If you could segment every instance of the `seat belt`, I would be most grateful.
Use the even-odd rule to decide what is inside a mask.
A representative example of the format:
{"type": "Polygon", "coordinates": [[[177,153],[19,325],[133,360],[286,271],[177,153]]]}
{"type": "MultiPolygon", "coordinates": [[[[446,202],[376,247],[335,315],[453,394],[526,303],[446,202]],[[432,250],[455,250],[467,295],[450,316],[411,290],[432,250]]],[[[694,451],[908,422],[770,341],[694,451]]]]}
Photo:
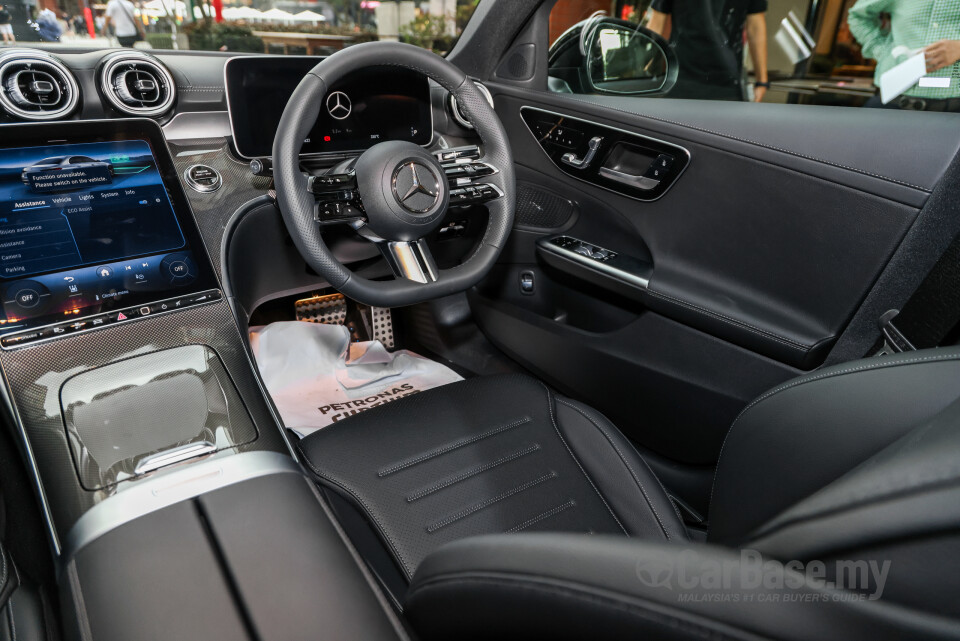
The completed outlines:
{"type": "Polygon", "coordinates": [[[960,236],[957,235],[914,293],[901,310],[889,310],[880,317],[879,324],[883,337],[870,353],[876,355],[896,353],[939,346],[947,339],[953,339],[960,322],[960,236]]]}

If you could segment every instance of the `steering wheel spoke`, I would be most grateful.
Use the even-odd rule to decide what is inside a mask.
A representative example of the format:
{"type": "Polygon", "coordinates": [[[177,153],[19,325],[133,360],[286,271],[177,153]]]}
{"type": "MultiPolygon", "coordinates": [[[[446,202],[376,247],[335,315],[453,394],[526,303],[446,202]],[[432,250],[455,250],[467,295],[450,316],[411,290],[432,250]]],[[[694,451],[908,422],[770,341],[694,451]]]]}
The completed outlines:
{"type": "Polygon", "coordinates": [[[378,247],[397,277],[425,284],[439,280],[439,271],[425,239],[421,239],[417,241],[385,241],[377,244],[378,247]]]}

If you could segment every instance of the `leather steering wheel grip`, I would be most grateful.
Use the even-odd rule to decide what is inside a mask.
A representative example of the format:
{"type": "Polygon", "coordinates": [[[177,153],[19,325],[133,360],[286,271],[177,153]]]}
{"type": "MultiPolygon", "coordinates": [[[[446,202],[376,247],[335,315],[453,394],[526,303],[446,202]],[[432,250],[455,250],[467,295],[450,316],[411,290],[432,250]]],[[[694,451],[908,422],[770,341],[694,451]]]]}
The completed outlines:
{"type": "Polygon", "coordinates": [[[330,285],[345,295],[364,304],[387,307],[408,305],[464,291],[479,282],[493,266],[512,229],[515,206],[515,177],[512,154],[506,133],[498,117],[474,84],[455,66],[433,53],[411,45],[392,42],[370,42],[349,47],[326,58],[310,71],[296,88],[283,112],[273,146],[274,177],[279,207],[284,221],[296,247],[310,267],[327,279],[330,285]],[[487,227],[477,250],[459,266],[441,271],[438,280],[424,284],[405,279],[374,281],[356,275],[339,262],[326,245],[313,215],[314,197],[308,192],[306,176],[300,171],[299,158],[302,143],[314,126],[329,87],[353,71],[372,66],[398,66],[418,72],[435,81],[455,96],[462,110],[474,125],[483,145],[484,159],[500,171],[485,179],[500,188],[503,196],[487,203],[489,214],[487,227]]]}

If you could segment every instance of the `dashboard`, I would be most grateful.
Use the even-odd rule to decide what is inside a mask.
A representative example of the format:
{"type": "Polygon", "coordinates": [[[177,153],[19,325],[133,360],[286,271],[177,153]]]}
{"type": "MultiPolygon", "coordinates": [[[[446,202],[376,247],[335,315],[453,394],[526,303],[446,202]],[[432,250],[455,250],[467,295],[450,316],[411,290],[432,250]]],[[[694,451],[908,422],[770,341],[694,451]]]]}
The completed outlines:
{"type": "MultiPolygon", "coordinates": [[[[300,81],[321,59],[307,56],[232,55],[204,52],[11,48],[0,51],[0,272],[0,348],[8,350],[219,299],[218,238],[202,237],[212,207],[218,220],[270,192],[270,176],[245,167],[250,159],[267,160],[284,106],[300,81]]],[[[319,172],[384,140],[406,140],[435,151],[477,144],[477,139],[446,91],[420,74],[384,65],[356,72],[330,88],[302,151],[306,163],[319,172]]]]}
{"type": "MultiPolygon", "coordinates": [[[[5,377],[0,393],[25,444],[55,548],[69,539],[72,526],[93,506],[150,477],[137,475],[140,462],[165,466],[197,453],[214,458],[247,451],[289,451],[264,395],[243,334],[251,312],[269,301],[328,288],[324,279],[309,269],[289,240],[274,198],[268,155],[285,99],[317,58],[235,54],[215,52],[71,49],[61,46],[0,49],[0,372],[5,377]],[[119,404],[155,383],[168,391],[158,404],[179,410],[186,387],[171,384],[170,373],[202,378],[207,418],[229,422],[184,444],[178,420],[145,422],[145,429],[131,436],[133,421],[120,419],[87,432],[67,423],[75,403],[119,404]],[[121,387],[90,392],[79,401],[63,394],[71,380],[106,381],[113,370],[123,373],[121,387]],[[131,449],[119,477],[107,457],[89,456],[98,443],[131,449]],[[88,481],[95,477],[112,481],[97,491],[88,481]]],[[[480,142],[445,90],[432,82],[374,69],[333,89],[342,93],[323,106],[301,165],[315,175],[343,164],[380,139],[401,137],[419,144],[451,166],[480,142]]],[[[434,247],[434,258],[466,256],[486,225],[485,209],[464,203],[452,208],[434,247]]],[[[391,276],[378,250],[348,226],[324,228],[327,245],[343,264],[371,279],[391,276]]]]}

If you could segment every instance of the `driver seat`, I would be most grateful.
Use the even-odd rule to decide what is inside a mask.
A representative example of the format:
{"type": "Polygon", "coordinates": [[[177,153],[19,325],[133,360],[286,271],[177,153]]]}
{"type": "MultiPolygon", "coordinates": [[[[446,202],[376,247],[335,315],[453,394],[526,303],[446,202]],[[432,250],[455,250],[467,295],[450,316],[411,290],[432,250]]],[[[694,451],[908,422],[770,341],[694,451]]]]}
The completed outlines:
{"type": "MultiPolygon", "coordinates": [[[[324,489],[352,541],[398,603],[406,598],[424,638],[444,638],[459,621],[472,620],[472,638],[498,632],[508,623],[479,620],[468,612],[480,595],[500,594],[503,606],[535,617],[536,603],[560,603],[535,586],[579,580],[555,573],[614,562],[625,550],[714,548],[692,540],[665,489],[629,441],[594,408],[556,394],[540,381],[520,374],[470,379],[410,396],[363,412],[305,438],[299,445],[303,460],[324,489]],[[470,581],[498,564],[516,564],[501,591],[470,581]],[[534,545],[543,532],[580,535],[534,545]],[[484,533],[511,535],[459,542],[427,557],[446,544],[484,533]],[[438,570],[449,583],[437,593],[438,570]],[[390,562],[401,579],[388,577],[390,562]],[[431,616],[431,604],[444,612],[431,616]]],[[[778,386],[749,404],[730,428],[718,462],[710,508],[709,543],[736,550],[748,547],[774,559],[894,558],[883,591],[883,601],[898,603],[914,625],[918,612],[960,620],[960,603],[951,597],[959,579],[941,554],[960,550],[960,465],[960,349],[953,348],[882,357],[826,368],[778,386]]],[[[589,601],[563,602],[569,616],[543,612],[545,638],[574,638],[553,620],[604,621],[596,600],[645,585],[603,586],[604,573],[592,573],[589,601]]],[[[642,631],[664,631],[676,623],[639,613],[633,621],[620,604],[615,609],[626,639],[642,631]]],[[[782,608],[809,609],[799,620],[815,620],[817,604],[783,603],[782,608]]],[[[755,614],[744,610],[752,633],[769,632],[755,614]]],[[[905,629],[886,620],[880,628],[903,635],[905,629]]],[[[798,629],[775,637],[797,637],[798,629]]],[[[777,612],[768,623],[776,629],[777,612]]],[[[835,608],[823,614],[838,618],[835,608]]]]}

